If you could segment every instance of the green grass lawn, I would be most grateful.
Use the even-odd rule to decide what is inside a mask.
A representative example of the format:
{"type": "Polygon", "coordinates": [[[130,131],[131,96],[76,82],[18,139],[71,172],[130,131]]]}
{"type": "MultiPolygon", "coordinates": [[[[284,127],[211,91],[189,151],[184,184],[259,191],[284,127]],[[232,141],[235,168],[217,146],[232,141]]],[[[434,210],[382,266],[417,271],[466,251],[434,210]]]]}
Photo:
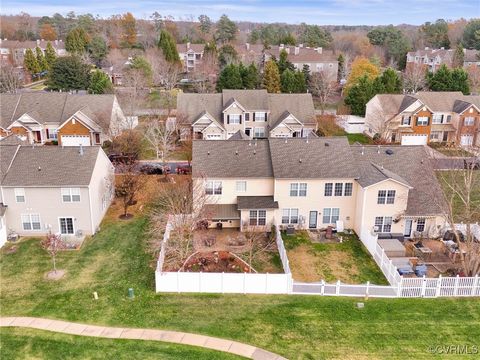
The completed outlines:
{"type": "MultiPolygon", "coordinates": [[[[359,299],[332,297],[273,295],[171,294],[154,294],[154,260],[146,250],[146,218],[138,217],[128,221],[106,221],[96,236],[87,240],[79,251],[64,252],[58,256],[58,268],[67,270],[65,278],[57,282],[44,280],[44,274],[51,269],[51,261],[36,239],[29,239],[19,242],[17,252],[9,254],[3,249],[0,256],[0,312],[2,316],[36,316],[95,324],[163,329],[192,332],[240,341],[264,348],[292,359],[359,359],[425,359],[431,357],[427,346],[447,344],[477,345],[480,338],[480,301],[476,299],[368,299],[364,309],[356,309],[355,304],[359,299]],[[128,300],[128,287],[135,288],[135,300],[128,300]],[[99,300],[93,300],[93,291],[98,291],[99,300]]],[[[36,342],[44,334],[17,330],[2,330],[2,352],[9,351],[7,358],[21,357],[25,348],[35,348],[27,342],[36,342]]],[[[86,353],[84,357],[115,358],[119,352],[113,352],[116,347],[133,347],[134,343],[104,340],[93,345],[98,354],[86,353]]],[[[72,342],[71,338],[46,334],[53,341],[39,346],[52,353],[72,342]]],[[[168,351],[165,346],[138,342],[139,354],[129,358],[142,358],[143,347],[150,347],[151,351],[168,351]]],[[[171,358],[185,359],[181,352],[189,349],[173,348],[171,358]]],[[[73,338],[80,345],[89,339],[73,338]]],[[[83,351],[92,351],[86,344],[83,351]]]]}
{"type": "Polygon", "coordinates": [[[164,359],[171,360],[175,359],[224,360],[238,360],[243,358],[232,354],[189,346],[172,344],[164,342],[129,340],[116,340],[68,335],[38,330],[19,328],[0,328],[0,351],[3,359],[103,359],[107,358],[112,359],[164,359]]]}
{"type": "Polygon", "coordinates": [[[363,284],[369,281],[373,284],[380,285],[388,285],[388,282],[381,271],[376,264],[371,256],[356,235],[340,234],[343,240],[342,243],[313,243],[309,238],[307,233],[303,231],[298,231],[292,235],[281,234],[287,250],[293,276],[295,280],[302,281],[316,281],[325,280],[326,282],[333,283],[339,280],[345,283],[356,284],[363,284]]]}
{"type": "Polygon", "coordinates": [[[356,142],[367,145],[372,144],[374,143],[372,139],[366,135],[364,134],[346,134],[350,144],[352,144],[356,142]]]}

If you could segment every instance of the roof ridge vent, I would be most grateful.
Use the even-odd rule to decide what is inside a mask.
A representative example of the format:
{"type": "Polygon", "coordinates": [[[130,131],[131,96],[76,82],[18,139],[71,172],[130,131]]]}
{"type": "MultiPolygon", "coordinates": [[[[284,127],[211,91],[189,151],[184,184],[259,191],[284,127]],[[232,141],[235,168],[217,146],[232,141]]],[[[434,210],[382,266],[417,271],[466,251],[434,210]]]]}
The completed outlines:
{"type": "Polygon", "coordinates": [[[207,155],[210,155],[210,151],[207,151],[207,155]]]}
{"type": "Polygon", "coordinates": [[[254,148],[253,154],[256,155],[256,150],[254,148]]]}
{"type": "Polygon", "coordinates": [[[236,155],[240,154],[238,152],[238,148],[235,152],[235,156],[236,155]]]}
{"type": "Polygon", "coordinates": [[[302,163],[302,159],[300,157],[299,159],[299,163],[302,163]]]}

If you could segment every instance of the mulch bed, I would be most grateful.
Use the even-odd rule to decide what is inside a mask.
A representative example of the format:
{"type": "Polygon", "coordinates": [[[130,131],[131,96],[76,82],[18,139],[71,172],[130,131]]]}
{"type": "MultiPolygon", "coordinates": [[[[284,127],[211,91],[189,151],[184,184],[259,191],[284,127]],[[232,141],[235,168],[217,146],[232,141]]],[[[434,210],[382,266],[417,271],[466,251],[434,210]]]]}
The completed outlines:
{"type": "Polygon", "coordinates": [[[213,252],[200,252],[194,255],[188,260],[184,266],[184,272],[221,272],[236,273],[249,272],[249,266],[231,253],[226,251],[215,251],[213,252]]]}

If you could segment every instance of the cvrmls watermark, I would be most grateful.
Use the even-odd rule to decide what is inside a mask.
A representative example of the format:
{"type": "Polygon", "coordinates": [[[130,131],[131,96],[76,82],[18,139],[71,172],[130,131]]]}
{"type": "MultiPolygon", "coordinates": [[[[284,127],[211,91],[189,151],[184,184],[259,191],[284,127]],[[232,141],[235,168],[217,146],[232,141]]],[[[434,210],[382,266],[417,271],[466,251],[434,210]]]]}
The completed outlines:
{"type": "Polygon", "coordinates": [[[478,345],[469,345],[453,344],[448,345],[433,345],[428,347],[428,352],[435,354],[441,354],[462,355],[473,355],[480,354],[480,349],[478,345]]]}

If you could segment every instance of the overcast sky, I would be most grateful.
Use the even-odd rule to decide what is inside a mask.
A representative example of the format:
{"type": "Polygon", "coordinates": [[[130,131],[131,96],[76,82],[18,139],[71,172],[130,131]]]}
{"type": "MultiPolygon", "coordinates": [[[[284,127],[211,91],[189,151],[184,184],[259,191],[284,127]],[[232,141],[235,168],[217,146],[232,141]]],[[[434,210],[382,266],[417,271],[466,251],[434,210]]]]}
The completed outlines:
{"type": "Polygon", "coordinates": [[[178,19],[186,19],[192,16],[196,18],[201,14],[206,14],[215,20],[225,13],[232,19],[237,21],[274,22],[298,23],[305,22],[310,24],[331,25],[341,24],[352,25],[402,24],[400,23],[419,24],[440,18],[451,19],[480,17],[480,0],[292,0],[288,1],[274,0],[261,1],[257,0],[185,0],[163,1],[139,0],[135,1],[127,0],[80,1],[76,0],[1,0],[1,14],[14,14],[24,11],[35,16],[51,15],[57,12],[65,15],[68,11],[73,11],[78,14],[87,13],[104,17],[129,11],[137,17],[148,18],[151,13],[157,11],[162,15],[171,15],[178,19]]]}

